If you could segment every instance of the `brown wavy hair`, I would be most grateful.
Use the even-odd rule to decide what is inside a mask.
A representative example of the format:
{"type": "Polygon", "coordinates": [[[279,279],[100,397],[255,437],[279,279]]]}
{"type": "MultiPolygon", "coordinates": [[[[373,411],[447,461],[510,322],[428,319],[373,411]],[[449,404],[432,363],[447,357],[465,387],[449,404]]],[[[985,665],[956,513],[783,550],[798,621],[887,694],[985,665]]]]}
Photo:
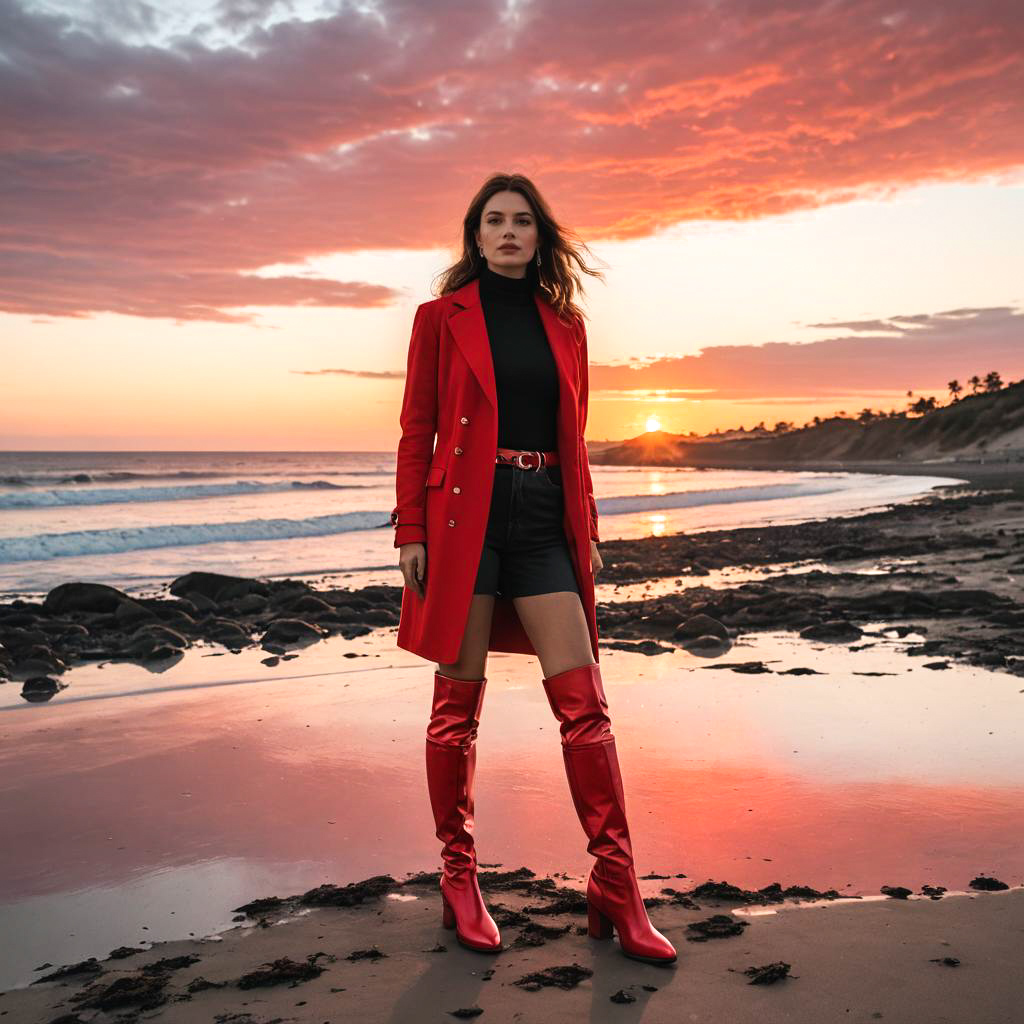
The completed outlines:
{"type": "Polygon", "coordinates": [[[472,200],[466,212],[463,223],[461,257],[441,274],[437,295],[442,296],[453,292],[478,276],[486,263],[476,246],[475,231],[479,228],[484,208],[491,196],[498,192],[509,190],[517,192],[525,198],[532,209],[538,227],[538,248],[541,254],[541,268],[537,267],[535,258],[530,260],[526,269],[526,276],[555,310],[559,317],[571,322],[577,319],[582,323],[585,315],[573,299],[583,291],[580,277],[571,266],[573,262],[582,273],[603,279],[601,272],[588,266],[580,254],[581,250],[591,252],[576,233],[560,225],[556,220],[548,204],[530,179],[520,174],[494,173],[484,183],[472,200]]]}

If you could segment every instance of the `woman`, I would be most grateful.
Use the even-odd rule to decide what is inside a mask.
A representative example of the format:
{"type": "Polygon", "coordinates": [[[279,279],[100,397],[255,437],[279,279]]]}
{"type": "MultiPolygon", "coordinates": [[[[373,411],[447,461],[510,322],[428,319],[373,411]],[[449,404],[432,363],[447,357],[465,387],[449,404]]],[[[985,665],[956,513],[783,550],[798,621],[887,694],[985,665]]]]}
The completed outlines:
{"type": "Polygon", "coordinates": [[[676,950],[651,924],[638,891],[615,744],[599,667],[593,574],[603,566],[597,549],[598,518],[584,436],[588,396],[587,344],[583,316],[571,300],[580,283],[569,261],[593,276],[533,185],[522,175],[492,175],[473,199],[463,222],[463,255],[443,276],[439,297],[418,306],[413,320],[397,457],[396,504],[391,517],[405,585],[397,645],[438,663],[426,740],[427,785],[444,863],[440,884],[444,923],[468,949],[491,952],[501,949],[500,934],[480,895],[473,833],[475,744],[484,693],[487,654],[493,650],[534,654],[540,660],[547,699],[560,725],[563,759],[573,802],[595,859],[586,887],[589,935],[609,939],[614,925],[624,954],[650,963],[672,963],[676,950]]]}

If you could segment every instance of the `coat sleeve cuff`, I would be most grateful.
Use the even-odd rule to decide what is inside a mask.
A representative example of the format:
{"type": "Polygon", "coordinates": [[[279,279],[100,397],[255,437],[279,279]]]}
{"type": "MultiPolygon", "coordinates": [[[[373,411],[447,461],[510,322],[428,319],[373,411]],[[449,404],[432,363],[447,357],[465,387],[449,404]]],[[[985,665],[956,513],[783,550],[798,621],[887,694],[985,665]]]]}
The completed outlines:
{"type": "Polygon", "coordinates": [[[402,544],[414,543],[426,544],[426,532],[423,526],[417,525],[398,525],[395,529],[395,536],[393,546],[398,549],[402,544]]]}
{"type": "Polygon", "coordinates": [[[397,507],[391,512],[390,521],[395,531],[395,537],[393,546],[397,548],[406,543],[426,543],[425,516],[425,510],[419,507],[411,508],[401,508],[397,507]]]}

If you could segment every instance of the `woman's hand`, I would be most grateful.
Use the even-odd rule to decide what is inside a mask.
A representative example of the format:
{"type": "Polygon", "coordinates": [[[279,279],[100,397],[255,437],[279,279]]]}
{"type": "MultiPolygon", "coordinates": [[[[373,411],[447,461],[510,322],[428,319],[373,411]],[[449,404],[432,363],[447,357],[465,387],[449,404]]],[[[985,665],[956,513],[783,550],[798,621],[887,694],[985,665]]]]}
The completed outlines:
{"type": "Polygon", "coordinates": [[[399,564],[406,586],[413,590],[422,600],[425,596],[425,588],[424,583],[426,567],[426,546],[422,543],[415,542],[400,545],[400,560],[399,564]]]}
{"type": "Polygon", "coordinates": [[[597,541],[591,539],[590,544],[590,549],[592,573],[596,578],[596,573],[603,568],[603,561],[597,547],[597,541]]]}

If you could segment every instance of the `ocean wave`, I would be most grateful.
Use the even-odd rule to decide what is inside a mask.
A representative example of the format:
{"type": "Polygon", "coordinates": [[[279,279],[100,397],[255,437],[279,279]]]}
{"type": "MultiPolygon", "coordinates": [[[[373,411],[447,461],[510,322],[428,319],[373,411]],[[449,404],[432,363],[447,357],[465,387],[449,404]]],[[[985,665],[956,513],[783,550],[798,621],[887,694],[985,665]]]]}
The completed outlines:
{"type": "Polygon", "coordinates": [[[324,490],[344,490],[358,485],[337,484],[322,480],[309,481],[290,480],[277,482],[235,481],[230,483],[128,488],[96,488],[88,490],[53,489],[0,494],[0,509],[33,508],[99,505],[121,503],[178,501],[245,494],[274,493],[297,489],[324,490]]]}
{"type": "Polygon", "coordinates": [[[42,472],[0,476],[0,486],[38,486],[72,484],[89,484],[97,482],[116,482],[139,479],[196,479],[232,476],[237,475],[229,472],[197,471],[161,471],[150,473],[130,471],[111,471],[107,472],[84,472],[55,474],[42,472]]]}
{"type": "Polygon", "coordinates": [[[729,503],[807,497],[848,490],[855,486],[864,487],[863,481],[834,477],[766,485],[753,485],[695,490],[649,495],[616,496],[598,500],[598,513],[608,515],[729,503]]]}
{"type": "Polygon", "coordinates": [[[355,511],[302,519],[260,519],[236,522],[179,524],[50,533],[23,537],[0,538],[0,563],[49,560],[68,557],[103,555],[167,547],[190,546],[225,542],[276,541],[302,537],[323,536],[388,526],[388,514],[377,511],[355,511]]]}
{"type": "MultiPolygon", "coordinates": [[[[213,479],[238,476],[238,472],[205,470],[184,470],[147,472],[127,471],[85,472],[55,474],[46,472],[0,475],[0,486],[15,487],[39,487],[75,484],[87,485],[97,483],[110,483],[140,480],[213,479]]],[[[338,470],[346,476],[393,476],[393,470],[365,469],[338,470]]],[[[290,468],[285,475],[292,476],[315,475],[322,474],[326,471],[322,468],[306,473],[290,468]]],[[[268,472],[263,475],[274,475],[268,472]]]]}

